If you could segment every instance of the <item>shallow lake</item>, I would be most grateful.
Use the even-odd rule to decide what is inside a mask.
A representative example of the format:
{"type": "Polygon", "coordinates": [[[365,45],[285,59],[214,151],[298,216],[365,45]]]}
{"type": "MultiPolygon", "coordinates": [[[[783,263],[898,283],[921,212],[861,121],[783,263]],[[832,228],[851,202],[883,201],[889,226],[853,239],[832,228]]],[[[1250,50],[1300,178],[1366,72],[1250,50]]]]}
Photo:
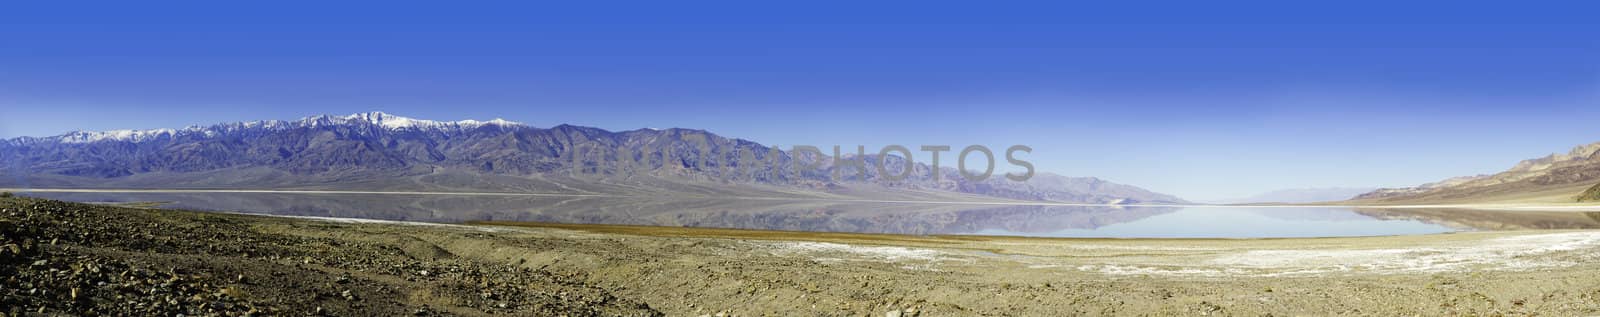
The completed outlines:
{"type": "Polygon", "coordinates": [[[84,202],[162,202],[168,208],[281,215],[356,218],[450,223],[472,221],[513,221],[724,228],[828,232],[879,233],[925,235],[995,235],[1049,237],[1142,238],[1242,238],[1372,236],[1424,234],[1471,230],[1584,229],[1600,228],[1600,213],[1505,211],[1454,209],[1393,209],[1334,207],[1265,207],[1219,206],[1162,207],[1150,206],[1088,206],[849,202],[809,200],[723,199],[689,199],[481,195],[308,193],[237,193],[219,192],[189,193],[107,192],[86,193],[34,192],[23,195],[84,202]]]}

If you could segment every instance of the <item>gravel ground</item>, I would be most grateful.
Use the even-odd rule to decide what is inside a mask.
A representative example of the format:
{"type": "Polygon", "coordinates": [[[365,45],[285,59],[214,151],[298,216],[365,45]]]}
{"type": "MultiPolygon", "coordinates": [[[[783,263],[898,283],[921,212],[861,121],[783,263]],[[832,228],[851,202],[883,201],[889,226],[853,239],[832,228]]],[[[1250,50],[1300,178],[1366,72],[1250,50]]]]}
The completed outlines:
{"type": "Polygon", "coordinates": [[[453,225],[268,217],[71,203],[29,198],[0,198],[0,310],[9,315],[198,315],[379,316],[420,315],[635,316],[987,316],[1114,315],[1600,315],[1599,231],[1519,231],[1374,238],[1198,240],[1081,239],[867,235],[623,226],[495,223],[453,225]]]}
{"type": "Polygon", "coordinates": [[[0,233],[4,247],[0,254],[0,276],[5,276],[0,293],[0,305],[10,314],[110,315],[114,316],[239,315],[326,315],[330,316],[467,315],[517,314],[543,316],[662,316],[642,302],[620,298],[570,275],[502,263],[482,263],[427,250],[408,250],[402,245],[259,232],[253,225],[296,221],[256,217],[123,208],[11,197],[0,202],[0,233]]]}

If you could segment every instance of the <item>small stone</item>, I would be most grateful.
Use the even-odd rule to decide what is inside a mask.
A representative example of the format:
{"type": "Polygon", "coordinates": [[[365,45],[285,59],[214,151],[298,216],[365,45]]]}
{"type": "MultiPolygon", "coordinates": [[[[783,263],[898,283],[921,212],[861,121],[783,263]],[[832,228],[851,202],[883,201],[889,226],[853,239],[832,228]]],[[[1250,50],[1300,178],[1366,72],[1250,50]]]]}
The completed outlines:
{"type": "Polygon", "coordinates": [[[900,310],[892,310],[887,312],[886,312],[885,316],[888,317],[902,317],[903,312],[900,310]]]}
{"type": "Polygon", "coordinates": [[[219,292],[221,296],[222,295],[237,299],[245,297],[243,291],[233,287],[228,287],[223,289],[219,292]]]}

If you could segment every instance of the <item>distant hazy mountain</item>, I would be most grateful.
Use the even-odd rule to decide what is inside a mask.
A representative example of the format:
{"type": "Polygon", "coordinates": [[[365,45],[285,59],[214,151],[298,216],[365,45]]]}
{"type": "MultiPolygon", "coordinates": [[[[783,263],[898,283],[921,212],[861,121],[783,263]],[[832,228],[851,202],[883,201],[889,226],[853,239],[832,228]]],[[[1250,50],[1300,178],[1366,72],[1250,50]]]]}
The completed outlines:
{"type": "Polygon", "coordinates": [[[1373,202],[1471,202],[1492,201],[1515,202],[1519,201],[1536,202],[1572,202],[1587,188],[1600,182],[1600,142],[1576,147],[1566,154],[1552,154],[1546,157],[1522,161],[1506,171],[1490,175],[1455,177],[1438,182],[1420,185],[1415,187],[1379,189],[1356,197],[1357,200],[1373,202]]]}
{"type": "Polygon", "coordinates": [[[1306,203],[1340,201],[1347,200],[1359,195],[1375,190],[1375,188],[1309,188],[1277,190],[1248,197],[1218,201],[1218,203],[1240,204],[1247,203],[1306,203]]]}
{"type": "MultiPolygon", "coordinates": [[[[951,167],[941,167],[939,181],[934,181],[924,152],[919,152],[910,178],[892,182],[878,174],[876,148],[857,158],[853,146],[842,149],[845,159],[866,158],[865,177],[857,177],[858,168],[846,164],[834,167],[832,156],[778,151],[757,143],[689,129],[644,129],[616,132],[572,125],[538,128],[504,120],[447,122],[413,119],[376,112],[342,116],[314,116],[295,121],[255,121],[171,129],[77,132],[51,137],[21,137],[0,142],[0,160],[6,164],[0,185],[8,187],[89,188],[268,188],[514,192],[725,197],[730,196],[900,199],[1007,199],[1094,203],[1183,202],[1179,198],[1097,179],[1039,173],[1026,183],[1008,181],[1001,172],[981,182],[966,181],[951,167]],[[815,162],[821,166],[796,173],[792,168],[768,169],[769,158],[784,167],[815,162]],[[835,171],[846,177],[837,183],[829,178],[835,171]],[[700,153],[701,139],[711,151],[700,153]]],[[[907,166],[899,156],[886,158],[892,174],[907,166]]],[[[1005,166],[1004,150],[996,150],[997,165],[1005,166]]],[[[954,165],[953,152],[942,155],[944,165],[954,165]]],[[[832,154],[831,145],[820,145],[823,152],[832,154]]]]}

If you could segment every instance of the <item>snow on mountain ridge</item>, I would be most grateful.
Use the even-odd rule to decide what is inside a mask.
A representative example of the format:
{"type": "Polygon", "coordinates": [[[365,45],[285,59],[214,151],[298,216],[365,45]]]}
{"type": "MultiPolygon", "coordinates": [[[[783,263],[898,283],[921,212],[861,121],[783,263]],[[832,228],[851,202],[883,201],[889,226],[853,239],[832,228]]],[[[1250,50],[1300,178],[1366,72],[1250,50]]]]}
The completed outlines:
{"type": "MultiPolygon", "coordinates": [[[[412,128],[417,129],[440,128],[475,128],[487,125],[499,125],[503,126],[522,125],[522,123],[496,118],[488,121],[468,120],[452,121],[448,122],[418,119],[393,115],[378,111],[353,114],[341,117],[319,116],[323,118],[334,119],[344,121],[340,123],[364,122],[384,127],[388,129],[395,130],[412,128]]],[[[306,119],[319,118],[317,117],[309,117],[306,119]]]]}
{"type": "Polygon", "coordinates": [[[182,129],[159,128],[142,130],[76,131],[52,137],[42,138],[21,137],[11,142],[18,143],[29,141],[52,140],[57,142],[78,144],[105,141],[122,141],[141,142],[166,137],[175,137],[181,134],[198,133],[208,137],[214,137],[221,133],[234,132],[244,129],[262,128],[272,130],[297,127],[316,127],[326,125],[345,125],[363,123],[377,125],[389,130],[399,130],[414,129],[419,130],[442,129],[473,129],[485,126],[526,126],[522,123],[497,118],[486,121],[472,120],[446,121],[425,120],[393,115],[378,111],[341,116],[322,115],[306,117],[292,123],[278,120],[268,120],[237,122],[216,124],[208,127],[192,126],[182,129]]]}
{"type": "Polygon", "coordinates": [[[174,134],[177,130],[171,129],[164,128],[160,129],[138,130],[115,130],[99,132],[77,131],[60,136],[59,141],[63,143],[88,143],[106,140],[131,140],[137,142],[156,138],[164,135],[169,136],[174,134]]]}

